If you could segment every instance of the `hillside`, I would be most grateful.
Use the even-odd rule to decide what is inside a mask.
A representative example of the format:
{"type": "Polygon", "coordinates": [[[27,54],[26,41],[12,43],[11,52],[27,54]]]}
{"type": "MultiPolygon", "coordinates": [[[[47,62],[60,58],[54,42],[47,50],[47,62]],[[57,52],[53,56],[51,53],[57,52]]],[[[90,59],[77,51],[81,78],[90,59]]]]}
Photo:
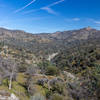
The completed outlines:
{"type": "Polygon", "coordinates": [[[9,99],[12,95],[16,96],[17,100],[100,100],[100,31],[92,28],[90,27],[86,27],[86,28],[75,30],[51,33],[32,34],[19,30],[11,30],[3,28],[0,28],[0,95],[3,99],[3,96],[9,96],[9,99]]]}
{"type": "Polygon", "coordinates": [[[55,52],[59,52],[60,50],[64,49],[69,46],[76,45],[77,43],[77,41],[86,42],[86,41],[91,42],[97,42],[95,41],[99,42],[100,35],[100,31],[94,29],[87,27],[89,28],[84,28],[79,30],[67,31],[61,32],[57,32],[49,34],[50,33],[34,34],[30,34],[23,31],[17,30],[9,30],[1,28],[0,29],[0,38],[2,39],[0,39],[2,43],[5,43],[5,45],[9,45],[10,47],[14,47],[18,49],[19,49],[23,48],[32,52],[37,55],[41,54],[42,55],[47,55],[55,52]]]}

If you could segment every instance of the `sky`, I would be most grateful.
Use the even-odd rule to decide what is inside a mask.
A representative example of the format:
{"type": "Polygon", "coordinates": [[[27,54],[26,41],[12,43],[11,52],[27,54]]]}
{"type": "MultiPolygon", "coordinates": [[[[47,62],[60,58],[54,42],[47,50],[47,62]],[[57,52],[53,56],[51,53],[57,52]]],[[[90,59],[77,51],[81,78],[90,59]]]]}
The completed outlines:
{"type": "Polygon", "coordinates": [[[42,32],[50,33],[54,32],[59,31],[71,30],[78,29],[90,26],[90,27],[95,28],[99,30],[100,28],[100,0],[0,0],[0,27],[2,27],[10,29],[17,29],[26,31],[32,33],[44,33],[42,32]]]}

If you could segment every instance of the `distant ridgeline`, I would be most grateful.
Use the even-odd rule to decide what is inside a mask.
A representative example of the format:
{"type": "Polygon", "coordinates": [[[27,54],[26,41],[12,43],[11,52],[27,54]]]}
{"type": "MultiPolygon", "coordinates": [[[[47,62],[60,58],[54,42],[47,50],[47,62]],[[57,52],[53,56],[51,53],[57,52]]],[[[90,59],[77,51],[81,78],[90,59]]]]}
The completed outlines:
{"type": "Polygon", "coordinates": [[[0,40],[2,44],[3,45],[7,45],[12,48],[17,48],[15,49],[23,50],[34,53],[37,56],[44,55],[48,55],[50,54],[59,52],[65,49],[66,48],[68,49],[69,48],[80,45],[81,44],[88,45],[89,43],[89,46],[99,46],[100,40],[100,31],[93,29],[89,27],[85,28],[79,30],[67,31],[51,33],[34,34],[27,33],[23,31],[17,30],[9,30],[2,28],[0,28],[0,40]]]}

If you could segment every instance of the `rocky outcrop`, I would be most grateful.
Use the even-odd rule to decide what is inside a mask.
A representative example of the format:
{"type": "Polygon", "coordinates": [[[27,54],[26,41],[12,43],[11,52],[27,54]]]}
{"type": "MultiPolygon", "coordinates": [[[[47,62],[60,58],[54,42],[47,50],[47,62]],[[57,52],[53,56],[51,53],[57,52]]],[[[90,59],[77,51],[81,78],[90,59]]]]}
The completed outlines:
{"type": "Polygon", "coordinates": [[[67,72],[68,71],[64,71],[62,72],[64,80],[67,82],[72,82],[79,79],[77,78],[79,77],[77,77],[71,73],[67,72]]]}
{"type": "Polygon", "coordinates": [[[19,100],[18,96],[17,98],[16,95],[5,90],[0,90],[0,100],[19,100]]]}

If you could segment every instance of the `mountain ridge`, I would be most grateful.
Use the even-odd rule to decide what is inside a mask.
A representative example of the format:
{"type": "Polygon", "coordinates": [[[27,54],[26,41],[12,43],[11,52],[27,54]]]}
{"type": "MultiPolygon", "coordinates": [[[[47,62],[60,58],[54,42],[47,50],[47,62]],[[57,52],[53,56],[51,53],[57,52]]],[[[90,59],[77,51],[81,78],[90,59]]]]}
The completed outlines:
{"type": "Polygon", "coordinates": [[[47,55],[53,53],[59,52],[59,51],[64,49],[68,47],[66,46],[71,46],[76,44],[77,41],[80,41],[80,43],[88,41],[94,41],[98,40],[99,42],[100,36],[100,31],[89,27],[85,27],[87,28],[83,28],[78,30],[66,31],[50,33],[31,34],[23,31],[17,30],[10,30],[2,28],[0,28],[0,39],[1,39],[0,41],[6,45],[7,45],[18,48],[28,49],[28,50],[33,52],[35,54],[41,54],[41,51],[43,55],[47,55]]]}
{"type": "Polygon", "coordinates": [[[57,33],[62,32],[66,31],[64,32],[69,31],[73,31],[85,29],[88,30],[88,29],[92,30],[90,29],[100,31],[96,29],[88,26],[89,27],[85,27],[77,29],[67,30],[62,31],[58,30],[60,31],[50,32],[44,32],[40,33],[36,32],[38,33],[33,33],[25,31],[20,29],[21,30],[17,29],[11,29],[3,27],[0,27],[0,31],[1,30],[14,31],[24,32],[27,33],[36,35],[37,34],[48,34],[49,33],[50,34],[59,32],[57,33]]]}

